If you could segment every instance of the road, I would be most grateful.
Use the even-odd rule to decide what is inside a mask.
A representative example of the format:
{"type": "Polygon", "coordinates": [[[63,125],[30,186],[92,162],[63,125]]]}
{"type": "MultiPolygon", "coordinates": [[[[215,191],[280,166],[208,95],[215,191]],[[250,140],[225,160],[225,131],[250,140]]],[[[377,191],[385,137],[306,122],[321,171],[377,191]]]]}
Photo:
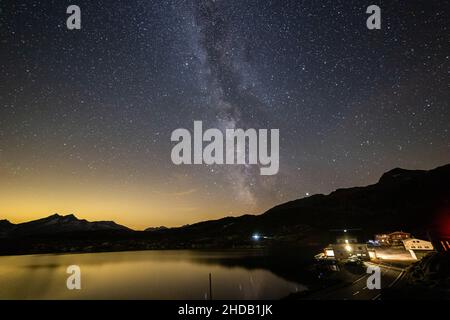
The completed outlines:
{"type": "MultiPolygon", "coordinates": [[[[350,284],[344,286],[326,289],[308,296],[308,299],[327,300],[376,300],[381,298],[381,290],[377,289],[367,289],[367,280],[370,274],[367,274],[354,281],[350,284]]],[[[367,266],[379,266],[381,273],[381,288],[387,288],[392,286],[398,282],[403,274],[403,269],[387,267],[370,263],[366,263],[367,266]]]]}

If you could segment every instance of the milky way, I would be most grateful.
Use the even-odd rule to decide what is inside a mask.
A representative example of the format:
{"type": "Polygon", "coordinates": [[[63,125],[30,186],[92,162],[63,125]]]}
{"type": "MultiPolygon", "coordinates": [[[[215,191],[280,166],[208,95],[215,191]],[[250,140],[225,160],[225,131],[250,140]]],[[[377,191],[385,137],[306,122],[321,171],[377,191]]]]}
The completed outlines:
{"type": "MultiPolygon", "coordinates": [[[[219,128],[223,131],[227,128],[257,128],[264,127],[265,110],[267,107],[251,90],[248,79],[252,78],[251,67],[246,68],[247,61],[245,56],[247,40],[245,34],[239,33],[227,19],[227,14],[222,7],[228,4],[224,1],[198,1],[193,4],[193,13],[196,36],[197,41],[192,46],[200,49],[199,59],[202,63],[200,73],[206,75],[204,79],[207,87],[206,95],[209,99],[209,106],[215,110],[217,122],[210,125],[219,128]]],[[[220,170],[222,175],[228,177],[228,182],[234,185],[235,196],[241,201],[251,205],[256,205],[257,201],[254,188],[262,185],[261,181],[255,182],[257,171],[254,166],[246,165],[244,166],[216,166],[214,170],[220,170]]]]}

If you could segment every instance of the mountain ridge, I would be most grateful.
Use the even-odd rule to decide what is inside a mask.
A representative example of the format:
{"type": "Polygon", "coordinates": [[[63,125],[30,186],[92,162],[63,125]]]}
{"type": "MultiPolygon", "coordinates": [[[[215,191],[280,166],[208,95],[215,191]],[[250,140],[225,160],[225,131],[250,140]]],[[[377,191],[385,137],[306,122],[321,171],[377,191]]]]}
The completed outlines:
{"type": "MultiPolygon", "coordinates": [[[[168,228],[147,228],[148,231],[135,231],[112,222],[91,222],[80,220],[72,215],[65,216],[55,215],[22,224],[18,231],[12,232],[3,231],[0,224],[0,236],[16,237],[10,241],[0,242],[0,253],[33,252],[71,252],[182,248],[216,248],[245,247],[257,245],[325,245],[330,241],[330,229],[357,228],[363,230],[363,240],[373,238],[374,233],[402,230],[411,232],[416,236],[426,237],[429,230],[433,230],[449,223],[450,215],[450,164],[430,170],[408,170],[398,168],[388,171],[380,177],[378,182],[367,186],[338,189],[327,195],[318,194],[277,205],[259,215],[245,215],[198,222],[180,227],[168,228]],[[259,234],[261,240],[256,243],[251,237],[255,234],[259,234]],[[43,227],[36,230],[27,230],[36,224],[43,227]],[[21,238],[20,249],[14,239],[21,238]],[[45,236],[46,231],[51,230],[49,237],[45,236]],[[79,228],[69,227],[75,223],[79,228]],[[56,227],[58,232],[51,229],[56,227]]],[[[6,229],[11,229],[11,222],[2,222],[6,229]]]]}
{"type": "Polygon", "coordinates": [[[430,170],[411,170],[396,168],[388,171],[381,176],[378,182],[367,186],[361,186],[335,190],[328,195],[317,194],[304,198],[293,200],[273,207],[259,215],[245,215],[237,217],[227,217],[216,220],[202,221],[179,229],[189,230],[193,233],[211,234],[224,231],[226,229],[237,229],[236,224],[249,237],[255,232],[272,236],[276,234],[278,239],[287,238],[302,239],[292,235],[306,231],[316,232],[319,238],[331,229],[339,229],[357,227],[365,229],[367,236],[373,236],[374,232],[391,231],[398,229],[407,229],[417,234],[426,234],[425,228],[433,228],[440,222],[435,219],[450,207],[450,163],[430,170]],[[207,227],[211,230],[203,230],[207,227]]]}
{"type": "Polygon", "coordinates": [[[44,234],[51,234],[73,232],[99,231],[102,230],[117,230],[132,231],[129,228],[118,224],[113,221],[96,221],[90,222],[84,219],[78,219],[74,214],[62,215],[56,213],[49,216],[35,220],[14,224],[5,219],[0,221],[0,236],[6,237],[15,236],[26,236],[44,234]]]}

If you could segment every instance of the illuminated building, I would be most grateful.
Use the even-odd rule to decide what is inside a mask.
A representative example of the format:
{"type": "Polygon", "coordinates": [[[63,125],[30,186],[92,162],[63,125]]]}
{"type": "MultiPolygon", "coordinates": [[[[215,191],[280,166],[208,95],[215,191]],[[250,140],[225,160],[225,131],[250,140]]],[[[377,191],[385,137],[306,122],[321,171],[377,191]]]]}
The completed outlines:
{"type": "Polygon", "coordinates": [[[403,240],[411,238],[411,234],[406,232],[401,231],[397,231],[388,234],[384,233],[385,234],[379,234],[375,235],[375,239],[379,244],[392,246],[393,245],[400,245],[404,244],[402,242],[403,240]]]}
{"type": "Polygon", "coordinates": [[[411,238],[412,239],[407,239],[403,240],[403,244],[406,250],[408,250],[413,258],[415,259],[419,259],[421,258],[428,253],[435,250],[431,242],[419,239],[411,238]]]}

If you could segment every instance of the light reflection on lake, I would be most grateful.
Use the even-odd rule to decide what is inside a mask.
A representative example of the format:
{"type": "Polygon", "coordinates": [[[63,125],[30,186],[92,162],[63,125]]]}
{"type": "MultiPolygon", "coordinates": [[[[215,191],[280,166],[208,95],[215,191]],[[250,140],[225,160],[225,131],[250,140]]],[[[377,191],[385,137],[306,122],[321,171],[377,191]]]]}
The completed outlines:
{"type": "Polygon", "coordinates": [[[0,257],[0,299],[208,299],[209,285],[208,274],[212,274],[213,299],[278,299],[286,296],[290,293],[305,290],[304,286],[284,279],[267,270],[258,268],[250,269],[234,264],[230,265],[222,262],[228,259],[250,258],[253,253],[244,251],[238,252],[198,251],[179,250],[175,251],[147,251],[54,255],[36,255],[0,257]],[[65,271],[69,265],[78,265],[81,269],[81,290],[67,290],[66,281],[69,276],[65,271]]]}

